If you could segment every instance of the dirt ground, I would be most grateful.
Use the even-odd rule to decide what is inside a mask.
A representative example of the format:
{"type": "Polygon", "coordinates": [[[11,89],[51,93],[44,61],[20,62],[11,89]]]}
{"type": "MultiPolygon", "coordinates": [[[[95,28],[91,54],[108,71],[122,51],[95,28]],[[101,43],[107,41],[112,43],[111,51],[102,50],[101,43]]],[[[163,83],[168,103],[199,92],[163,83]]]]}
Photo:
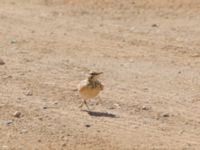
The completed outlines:
{"type": "Polygon", "coordinates": [[[200,150],[200,145],[200,23],[200,1],[196,0],[75,0],[0,0],[0,58],[6,63],[0,67],[0,150],[172,150],[200,150]],[[105,72],[101,79],[106,89],[100,95],[103,103],[96,105],[98,97],[88,103],[92,111],[80,110],[81,100],[76,89],[77,84],[84,79],[90,70],[105,72]],[[17,118],[13,114],[17,111],[21,113],[17,118]]]}

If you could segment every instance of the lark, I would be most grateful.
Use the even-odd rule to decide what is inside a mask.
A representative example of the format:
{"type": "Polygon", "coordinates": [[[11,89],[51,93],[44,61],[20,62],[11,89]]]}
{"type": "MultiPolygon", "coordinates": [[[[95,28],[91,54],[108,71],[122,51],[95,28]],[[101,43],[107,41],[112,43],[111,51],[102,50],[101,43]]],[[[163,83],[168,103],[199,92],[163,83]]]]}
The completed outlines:
{"type": "Polygon", "coordinates": [[[78,84],[78,89],[79,93],[83,100],[82,105],[81,103],[80,108],[82,108],[85,103],[86,106],[88,110],[89,108],[87,104],[87,101],[95,97],[104,89],[104,85],[98,80],[98,77],[104,72],[90,72],[90,73],[87,79],[80,82],[79,86],[78,84]]]}

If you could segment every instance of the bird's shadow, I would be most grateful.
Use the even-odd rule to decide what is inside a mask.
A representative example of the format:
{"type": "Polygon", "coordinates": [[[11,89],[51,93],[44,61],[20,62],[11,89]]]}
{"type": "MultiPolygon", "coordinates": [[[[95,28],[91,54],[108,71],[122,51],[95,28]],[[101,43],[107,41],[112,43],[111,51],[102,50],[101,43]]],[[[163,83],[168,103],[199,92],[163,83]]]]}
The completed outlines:
{"type": "Polygon", "coordinates": [[[86,110],[81,110],[85,112],[86,112],[91,116],[100,117],[104,117],[115,118],[119,118],[119,117],[112,113],[105,112],[101,112],[86,110]]]}

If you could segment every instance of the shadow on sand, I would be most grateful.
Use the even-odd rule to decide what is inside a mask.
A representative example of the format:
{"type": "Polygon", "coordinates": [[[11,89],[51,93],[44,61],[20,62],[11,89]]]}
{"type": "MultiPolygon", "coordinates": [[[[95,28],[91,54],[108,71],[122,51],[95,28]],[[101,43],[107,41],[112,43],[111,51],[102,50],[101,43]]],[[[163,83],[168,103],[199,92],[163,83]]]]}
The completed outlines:
{"type": "Polygon", "coordinates": [[[116,118],[120,118],[114,114],[106,112],[99,112],[86,110],[82,110],[82,111],[86,112],[91,116],[99,117],[103,117],[116,118]]]}

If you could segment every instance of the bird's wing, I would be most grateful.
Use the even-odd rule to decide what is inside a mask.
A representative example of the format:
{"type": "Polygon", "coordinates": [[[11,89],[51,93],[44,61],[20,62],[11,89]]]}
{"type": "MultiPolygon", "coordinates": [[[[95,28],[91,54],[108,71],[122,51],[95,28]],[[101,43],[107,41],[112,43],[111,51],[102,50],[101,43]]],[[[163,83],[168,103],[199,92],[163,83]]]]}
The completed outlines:
{"type": "Polygon", "coordinates": [[[89,84],[88,80],[84,80],[80,82],[78,86],[78,89],[79,91],[84,88],[89,84]]]}

